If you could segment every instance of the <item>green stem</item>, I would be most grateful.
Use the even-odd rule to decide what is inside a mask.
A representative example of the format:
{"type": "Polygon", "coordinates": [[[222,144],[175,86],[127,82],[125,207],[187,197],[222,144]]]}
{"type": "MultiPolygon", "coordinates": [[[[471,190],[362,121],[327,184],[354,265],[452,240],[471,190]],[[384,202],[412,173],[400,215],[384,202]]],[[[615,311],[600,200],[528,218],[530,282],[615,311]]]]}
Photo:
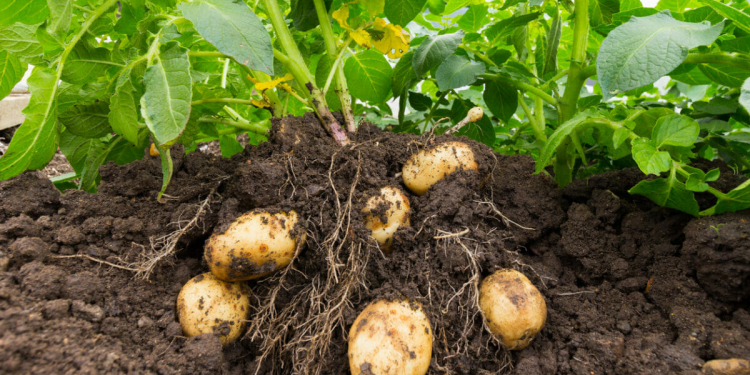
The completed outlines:
{"type": "Polygon", "coordinates": [[[750,71],[750,58],[739,54],[733,53],[717,52],[715,53],[701,53],[689,54],[683,62],[686,64],[715,64],[731,66],[750,71]]]}
{"type": "Polygon", "coordinates": [[[256,123],[252,123],[246,120],[242,119],[238,121],[229,119],[205,118],[198,119],[198,122],[220,124],[231,126],[258,134],[262,135],[266,135],[270,126],[271,128],[270,120],[263,120],[256,123]]]}
{"type": "Polygon", "coordinates": [[[540,89],[544,90],[548,88],[550,83],[554,82],[558,80],[569,73],[569,69],[565,69],[560,71],[554,76],[545,82],[543,85],[539,86],[540,89]]]}
{"type": "MultiPolygon", "coordinates": [[[[690,173],[686,171],[682,168],[682,164],[679,163],[673,160],[672,163],[673,166],[680,175],[686,179],[690,177],[690,173]]],[[[716,196],[724,195],[724,193],[710,186],[709,186],[707,190],[707,191],[716,196]]]]}
{"type": "Polygon", "coordinates": [[[229,69],[230,60],[231,59],[227,58],[225,59],[224,60],[224,64],[222,72],[221,87],[221,88],[226,89],[228,71],[229,69]]]}
{"type": "Polygon", "coordinates": [[[519,102],[527,118],[537,140],[544,142],[548,141],[546,135],[543,129],[538,124],[528,105],[526,103],[522,94],[519,91],[518,96],[519,102]]]}
{"type": "MultiPolygon", "coordinates": [[[[352,102],[342,65],[338,64],[333,65],[332,61],[331,72],[334,76],[335,91],[341,103],[341,111],[344,117],[346,129],[350,132],[356,132],[356,125],[352,110],[352,102]]],[[[324,39],[328,56],[332,60],[338,53],[338,49],[336,43],[337,39],[333,31],[324,0],[314,0],[314,3],[320,26],[324,39]]],[[[323,92],[327,92],[327,85],[323,92]]],[[[345,45],[342,50],[346,49],[345,45]]]]}
{"type": "Polygon", "coordinates": [[[198,100],[191,102],[191,105],[198,105],[208,103],[230,103],[237,104],[254,105],[252,100],[235,98],[209,98],[207,99],[198,100]]]}
{"type": "Polygon", "coordinates": [[[480,75],[481,78],[504,82],[517,88],[531,93],[552,105],[557,106],[558,102],[555,98],[545,92],[534,86],[526,83],[522,82],[515,81],[497,74],[487,73],[480,75]]]}
{"type": "Polygon", "coordinates": [[[491,66],[497,66],[497,64],[486,56],[485,54],[464,44],[460,44],[459,47],[467,51],[472,53],[478,57],[480,59],[486,63],[491,66]]]}
{"type": "Polygon", "coordinates": [[[332,63],[331,67],[331,71],[328,76],[326,80],[325,84],[322,90],[325,95],[328,91],[335,75],[336,70],[342,60],[344,55],[347,50],[349,45],[353,39],[350,36],[345,42],[337,55],[336,60],[332,63]]]}
{"type": "Polygon", "coordinates": [[[344,130],[332,114],[323,94],[314,82],[314,78],[310,72],[306,67],[305,62],[294,41],[279,6],[275,0],[261,0],[262,3],[276,33],[277,39],[285,53],[285,54],[278,53],[274,48],[274,56],[284,64],[294,77],[298,84],[307,89],[311,98],[309,104],[314,109],[324,128],[334,139],[340,145],[348,145],[350,141],[344,130]]]}

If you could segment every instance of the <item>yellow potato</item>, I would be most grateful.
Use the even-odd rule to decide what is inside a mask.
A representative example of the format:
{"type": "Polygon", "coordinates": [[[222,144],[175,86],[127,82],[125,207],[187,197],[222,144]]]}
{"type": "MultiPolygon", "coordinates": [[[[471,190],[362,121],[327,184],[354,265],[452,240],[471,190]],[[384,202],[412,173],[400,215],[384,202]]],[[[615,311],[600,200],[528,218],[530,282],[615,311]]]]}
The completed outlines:
{"type": "Polygon", "coordinates": [[[288,265],[294,256],[298,243],[302,244],[305,240],[305,235],[295,233],[294,228],[298,221],[298,214],[291,210],[288,214],[283,212],[272,214],[266,212],[250,213],[240,216],[224,233],[212,235],[205,248],[204,256],[211,271],[218,278],[225,281],[240,281],[258,278],[269,274],[288,265]]]}
{"type": "Polygon", "coordinates": [[[432,149],[427,150],[423,150],[411,156],[409,160],[404,164],[402,171],[402,177],[405,184],[412,192],[418,195],[424,195],[430,187],[450,174],[458,170],[477,170],[478,166],[474,159],[474,154],[471,148],[467,144],[460,142],[446,142],[438,145],[432,149]]]}
{"type": "Polygon", "coordinates": [[[372,237],[378,241],[386,252],[390,252],[394,234],[402,226],[410,226],[409,209],[410,209],[409,200],[401,190],[393,187],[388,186],[381,189],[379,195],[375,195],[368,199],[366,206],[362,210],[363,213],[368,214],[365,219],[365,226],[372,231],[372,237]],[[386,219],[384,223],[382,219],[386,219]]]}
{"type": "Polygon", "coordinates": [[[177,313],[183,332],[187,337],[216,332],[220,333],[220,339],[224,345],[238,339],[244,330],[244,322],[249,314],[250,304],[247,286],[242,283],[229,283],[220,280],[210,273],[204,273],[193,278],[184,285],[177,299],[177,313]]]}
{"type": "Polygon", "coordinates": [[[485,316],[491,331],[511,350],[519,350],[528,346],[535,336],[545,324],[547,313],[546,304],[540,292],[522,273],[511,269],[503,269],[492,274],[483,281],[480,288],[479,305],[485,316]]]}
{"type": "Polygon", "coordinates": [[[746,375],[750,374],[750,364],[747,360],[736,358],[730,359],[719,359],[707,361],[704,365],[702,370],[702,374],[707,375],[746,375]]]}
{"type": "Polygon", "coordinates": [[[423,375],[427,373],[430,364],[433,338],[429,320],[422,310],[419,304],[414,310],[408,301],[393,301],[379,300],[368,305],[358,316],[350,329],[348,353],[351,375],[423,375]]]}

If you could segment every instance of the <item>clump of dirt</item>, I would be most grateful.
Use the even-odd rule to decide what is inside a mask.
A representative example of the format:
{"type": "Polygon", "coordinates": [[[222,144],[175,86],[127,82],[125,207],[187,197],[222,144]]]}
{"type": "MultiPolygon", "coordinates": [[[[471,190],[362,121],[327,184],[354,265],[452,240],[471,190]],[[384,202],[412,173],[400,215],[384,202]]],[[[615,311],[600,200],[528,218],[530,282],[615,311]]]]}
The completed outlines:
{"type": "Polygon", "coordinates": [[[335,146],[312,115],[276,120],[269,141],[226,160],[209,154],[173,151],[175,174],[162,202],[155,200],[162,181],[159,160],[151,157],[125,166],[110,164],[101,168],[102,182],[97,195],[73,190],[60,194],[49,181],[29,172],[0,185],[0,373],[280,373],[340,374],[347,372],[347,330],[368,303],[381,298],[408,298],[422,304],[432,324],[434,340],[430,373],[578,374],[663,373],[698,374],[705,360],[750,356],[750,259],[748,211],[699,219],[655,206],[644,198],[626,194],[643,177],[636,169],[613,172],[576,182],[560,191],[546,175],[533,175],[534,163],[529,157],[497,155],[483,145],[464,139],[475,151],[479,172],[456,172],[421,196],[412,195],[400,180],[401,167],[413,152],[456,138],[394,134],[363,122],[350,147],[335,146]],[[205,240],[213,233],[220,233],[237,215],[257,209],[297,211],[309,238],[289,268],[250,283],[253,309],[244,339],[223,348],[215,335],[184,338],[175,316],[175,299],[185,281],[208,270],[202,257],[205,240]],[[476,303],[476,287],[483,277],[503,267],[522,270],[543,293],[548,307],[548,323],[527,349],[511,353],[502,348],[484,328],[476,303]],[[404,190],[411,203],[411,227],[397,231],[390,255],[383,254],[364,226],[366,200],[387,184],[404,190]],[[145,281],[142,267],[161,255],[145,281]]]}

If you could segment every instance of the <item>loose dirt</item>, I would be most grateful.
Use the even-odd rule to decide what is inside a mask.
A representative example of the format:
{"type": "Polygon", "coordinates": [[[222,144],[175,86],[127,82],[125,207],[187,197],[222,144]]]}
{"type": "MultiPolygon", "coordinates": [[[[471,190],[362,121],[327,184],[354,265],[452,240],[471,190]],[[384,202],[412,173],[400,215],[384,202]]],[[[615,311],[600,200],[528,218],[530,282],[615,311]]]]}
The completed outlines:
{"type": "MultiPolygon", "coordinates": [[[[419,197],[408,192],[400,178],[401,167],[413,152],[456,138],[394,134],[363,123],[352,146],[336,147],[313,117],[277,119],[269,141],[228,159],[198,152],[185,155],[175,150],[175,176],[161,203],[155,200],[162,181],[157,157],[124,166],[109,165],[101,167],[102,183],[96,195],[74,190],[59,193],[49,181],[31,172],[0,184],[0,373],[301,373],[340,374],[348,372],[346,334],[357,315],[368,303],[381,298],[408,298],[423,304],[435,334],[430,374],[698,374],[705,360],[750,356],[750,211],[699,219],[653,205],[650,201],[626,193],[642,176],[637,169],[608,173],[558,189],[547,175],[532,175],[535,165],[530,157],[496,155],[486,147],[465,139],[475,151],[480,171],[455,173],[419,197]],[[244,339],[223,349],[215,335],[185,338],[175,317],[175,299],[185,281],[208,270],[202,257],[205,241],[212,233],[222,231],[236,216],[255,209],[298,211],[309,239],[289,268],[251,283],[253,310],[244,339]],[[507,353],[485,330],[475,303],[475,283],[500,268],[515,268],[526,274],[544,295],[548,308],[547,324],[528,349],[507,353]],[[411,227],[398,231],[391,254],[386,256],[369,236],[360,211],[369,197],[388,184],[404,190],[411,202],[411,227]],[[166,247],[166,237],[179,230],[174,253],[158,262],[146,281],[134,275],[166,247]]],[[[723,189],[741,182],[728,174],[714,186],[723,189]]]]}

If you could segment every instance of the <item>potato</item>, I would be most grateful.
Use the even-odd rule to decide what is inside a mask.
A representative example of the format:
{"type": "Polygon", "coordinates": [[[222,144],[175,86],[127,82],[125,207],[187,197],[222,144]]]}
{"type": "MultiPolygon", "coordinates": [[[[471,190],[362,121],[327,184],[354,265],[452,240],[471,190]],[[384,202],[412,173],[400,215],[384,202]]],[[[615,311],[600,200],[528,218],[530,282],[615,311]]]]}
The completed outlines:
{"type": "Polygon", "coordinates": [[[512,350],[519,350],[528,346],[535,336],[545,324],[547,313],[546,304],[540,292],[522,273],[511,269],[502,269],[492,274],[483,281],[480,288],[479,305],[485,316],[490,329],[504,344],[508,348],[512,350]]]}
{"type": "Polygon", "coordinates": [[[430,364],[433,338],[429,320],[417,302],[415,308],[407,301],[395,301],[379,300],[368,305],[359,315],[354,322],[349,333],[348,353],[351,375],[363,374],[368,375],[422,375],[427,373],[430,364]]]}
{"type": "Polygon", "coordinates": [[[220,333],[220,340],[225,345],[239,338],[244,328],[244,322],[247,318],[250,309],[249,292],[247,286],[242,283],[229,283],[220,280],[210,273],[204,273],[193,278],[184,285],[177,299],[177,313],[183,332],[187,337],[216,332],[220,333]]]}
{"type": "Polygon", "coordinates": [[[287,214],[283,212],[272,214],[265,212],[257,212],[244,214],[234,221],[224,233],[212,235],[205,248],[204,256],[211,271],[218,278],[225,281],[240,281],[258,278],[269,274],[288,265],[293,258],[298,244],[305,243],[305,233],[297,234],[294,229],[299,217],[295,211],[291,211],[287,214]]]}
{"type": "Polygon", "coordinates": [[[379,195],[375,195],[369,198],[362,212],[368,214],[365,219],[365,226],[372,231],[372,237],[378,241],[386,252],[390,252],[394,234],[402,226],[410,226],[409,210],[410,208],[409,201],[405,194],[398,188],[388,186],[382,188],[379,195]]]}
{"type": "Polygon", "coordinates": [[[750,364],[747,360],[736,358],[730,359],[717,359],[708,361],[703,365],[702,373],[706,375],[745,375],[750,374],[750,364]]]}
{"type": "Polygon", "coordinates": [[[402,171],[402,177],[405,184],[412,192],[418,195],[424,195],[430,187],[450,174],[458,170],[477,170],[478,166],[474,159],[474,154],[471,148],[467,144],[460,142],[448,142],[437,145],[435,148],[428,150],[423,150],[411,156],[409,160],[404,164],[402,171]]]}

